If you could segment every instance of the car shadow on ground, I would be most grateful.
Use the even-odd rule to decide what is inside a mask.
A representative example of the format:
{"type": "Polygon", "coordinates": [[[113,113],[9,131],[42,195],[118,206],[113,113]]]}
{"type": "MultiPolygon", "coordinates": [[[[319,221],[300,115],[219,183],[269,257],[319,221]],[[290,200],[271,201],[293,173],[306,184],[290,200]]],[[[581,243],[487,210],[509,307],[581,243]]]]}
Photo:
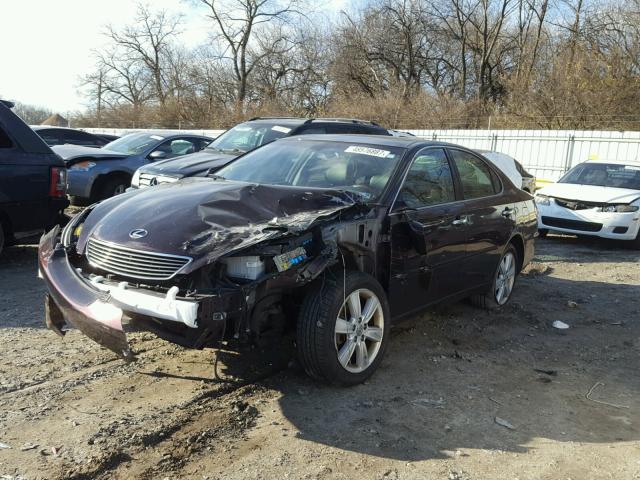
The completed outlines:
{"type": "MultiPolygon", "coordinates": [[[[395,327],[389,351],[378,372],[365,384],[349,388],[328,387],[314,383],[302,373],[289,368],[266,383],[281,393],[279,404],[283,415],[293,426],[299,439],[336,448],[395,460],[414,461],[468,454],[467,450],[481,449],[497,454],[504,452],[527,453],[542,442],[614,443],[640,440],[640,378],[636,373],[640,364],[637,354],[639,327],[633,322],[640,308],[640,287],[587,281],[571,281],[543,275],[523,276],[511,304],[499,312],[480,311],[464,303],[448,306],[401,323],[395,327]],[[571,326],[566,332],[557,330],[549,325],[558,318],[571,326]],[[580,298],[579,308],[566,307],[566,298],[580,298]],[[614,299],[633,299],[621,305],[614,299]]],[[[224,373],[239,380],[246,358],[225,361],[224,373]]]]}
{"type": "Polygon", "coordinates": [[[633,248],[630,242],[595,237],[554,234],[550,233],[544,238],[538,238],[536,246],[538,252],[543,251],[538,258],[547,261],[575,261],[583,263],[608,262],[640,262],[640,250],[633,248]]]}

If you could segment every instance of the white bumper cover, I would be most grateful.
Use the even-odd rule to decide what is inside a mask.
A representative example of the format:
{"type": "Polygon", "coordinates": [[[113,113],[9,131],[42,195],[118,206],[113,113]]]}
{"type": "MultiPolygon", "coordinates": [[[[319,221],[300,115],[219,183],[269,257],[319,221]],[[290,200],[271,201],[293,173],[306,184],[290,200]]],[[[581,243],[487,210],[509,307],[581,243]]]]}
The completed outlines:
{"type": "MultiPolygon", "coordinates": [[[[564,232],[574,234],[596,236],[606,238],[624,240],[634,240],[638,234],[640,223],[640,211],[624,213],[612,212],[602,212],[594,208],[582,210],[572,210],[561,206],[556,203],[554,199],[550,198],[550,205],[544,205],[537,201],[538,215],[538,227],[541,229],[546,229],[564,232]],[[600,224],[603,226],[597,231],[590,231],[577,228],[571,228],[567,226],[549,225],[543,221],[543,217],[573,221],[600,224]],[[614,233],[617,227],[619,231],[626,228],[625,233],[614,233]]],[[[549,223],[556,223],[549,220],[549,223]]]]}
{"type": "Polygon", "coordinates": [[[109,293],[111,298],[111,303],[125,311],[133,312],[152,317],[182,323],[192,328],[197,328],[198,302],[175,299],[179,288],[175,286],[170,288],[166,295],[162,297],[141,291],[137,289],[130,289],[126,281],[115,285],[108,285],[104,283],[104,278],[99,276],[91,279],[91,284],[96,288],[109,293]]]}

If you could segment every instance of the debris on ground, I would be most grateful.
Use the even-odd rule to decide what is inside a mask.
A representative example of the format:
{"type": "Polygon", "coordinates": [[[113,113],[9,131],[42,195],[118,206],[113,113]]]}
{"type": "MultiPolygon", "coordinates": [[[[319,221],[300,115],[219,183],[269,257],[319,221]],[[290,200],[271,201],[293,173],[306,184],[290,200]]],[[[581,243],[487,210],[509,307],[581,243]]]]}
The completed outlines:
{"type": "Polygon", "coordinates": [[[555,376],[557,375],[557,371],[556,370],[548,369],[544,369],[534,368],[533,370],[536,372],[551,376],[555,376]]]}
{"type": "Polygon", "coordinates": [[[10,449],[13,448],[9,445],[5,443],[0,442],[0,449],[10,449]]]}
{"type": "Polygon", "coordinates": [[[557,320],[552,323],[552,326],[557,329],[564,330],[569,329],[570,327],[567,323],[557,320]]]}
{"type": "Polygon", "coordinates": [[[570,300],[570,301],[567,302],[567,306],[570,308],[576,308],[578,307],[578,303],[570,300]]]}
{"type": "Polygon", "coordinates": [[[510,430],[516,430],[516,426],[515,428],[511,423],[506,420],[496,416],[494,419],[495,423],[506,428],[510,430]]]}
{"type": "Polygon", "coordinates": [[[600,386],[604,386],[605,384],[601,382],[596,382],[585,396],[587,399],[593,402],[621,409],[628,409],[629,407],[630,406],[623,405],[619,405],[611,403],[590,398],[590,396],[596,388],[600,386]]]}
{"type": "Polygon", "coordinates": [[[33,444],[28,442],[24,444],[20,447],[21,452],[22,451],[26,451],[38,448],[40,446],[37,444],[33,444]]]}

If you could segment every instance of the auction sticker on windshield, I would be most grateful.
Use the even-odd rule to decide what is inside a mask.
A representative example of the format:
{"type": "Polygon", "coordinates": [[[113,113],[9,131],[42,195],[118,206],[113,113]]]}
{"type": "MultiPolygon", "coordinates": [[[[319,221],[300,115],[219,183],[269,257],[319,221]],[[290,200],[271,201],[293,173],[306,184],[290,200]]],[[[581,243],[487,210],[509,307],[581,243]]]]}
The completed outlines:
{"type": "Polygon", "coordinates": [[[292,130],[291,129],[286,127],[276,125],[272,127],[271,126],[271,130],[276,131],[287,134],[288,133],[292,130]]]}
{"type": "Polygon", "coordinates": [[[388,151],[369,147],[359,146],[350,146],[344,150],[347,153],[353,153],[379,157],[381,158],[392,157],[391,153],[392,152],[388,151]]]}

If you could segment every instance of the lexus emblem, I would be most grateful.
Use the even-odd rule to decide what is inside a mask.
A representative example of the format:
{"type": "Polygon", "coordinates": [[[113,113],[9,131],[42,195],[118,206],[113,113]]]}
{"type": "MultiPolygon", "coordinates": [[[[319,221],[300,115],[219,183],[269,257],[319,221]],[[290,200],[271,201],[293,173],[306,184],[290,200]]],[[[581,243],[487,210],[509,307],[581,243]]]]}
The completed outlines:
{"type": "Polygon", "coordinates": [[[129,232],[129,237],[133,239],[138,239],[146,237],[148,235],[148,231],[144,229],[135,229],[129,232]]]}
{"type": "Polygon", "coordinates": [[[158,181],[157,177],[153,177],[150,181],[149,184],[150,186],[154,186],[158,185],[158,181]]]}

